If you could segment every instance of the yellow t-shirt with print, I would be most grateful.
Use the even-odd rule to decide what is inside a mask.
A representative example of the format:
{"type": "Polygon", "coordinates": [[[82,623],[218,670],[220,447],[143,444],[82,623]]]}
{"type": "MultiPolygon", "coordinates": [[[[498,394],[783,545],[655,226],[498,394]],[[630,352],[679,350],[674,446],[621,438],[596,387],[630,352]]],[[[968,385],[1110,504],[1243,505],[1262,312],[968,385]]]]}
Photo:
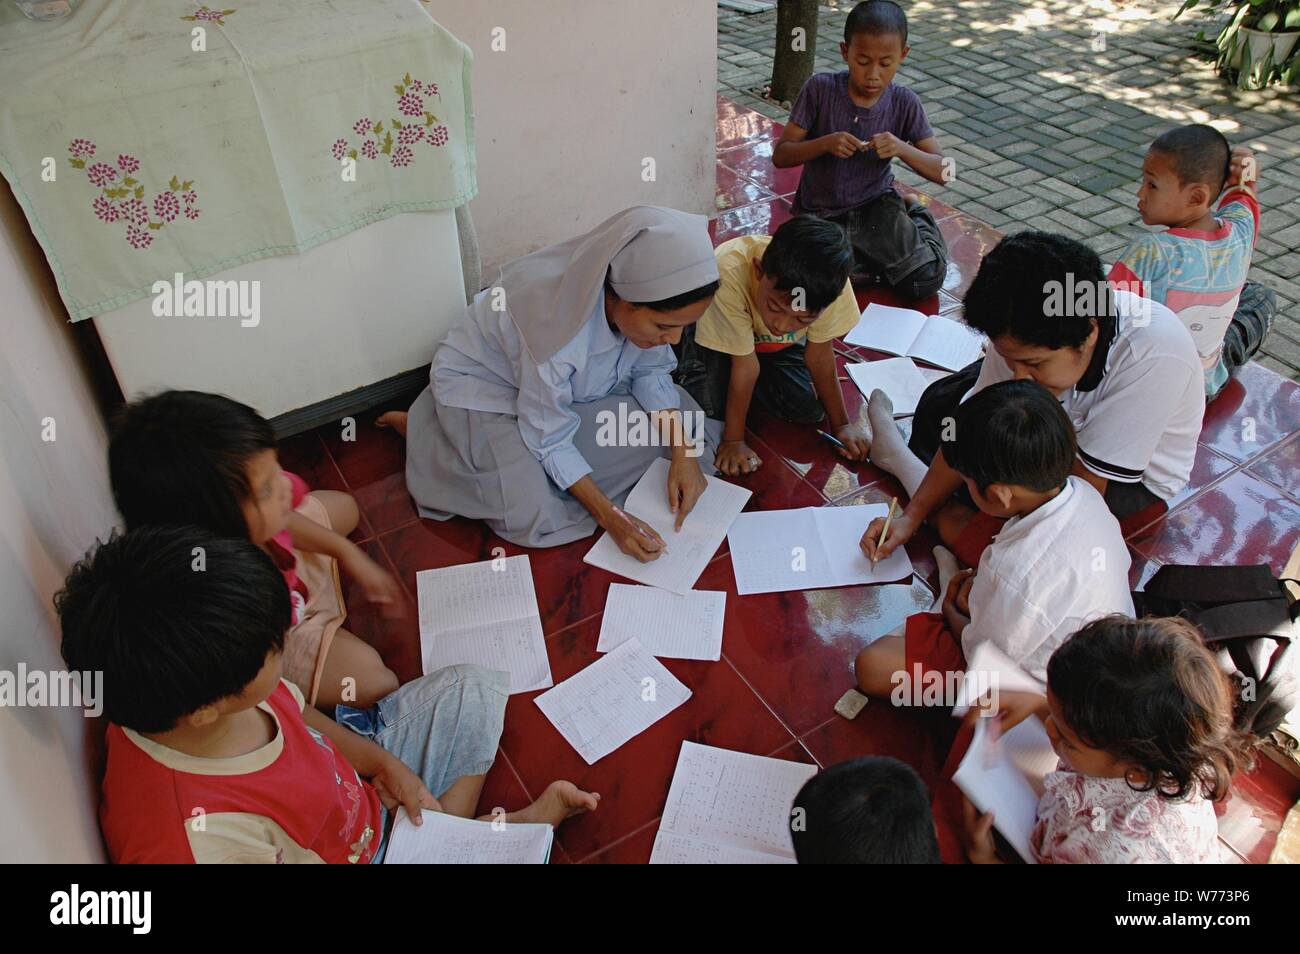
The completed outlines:
{"type": "Polygon", "coordinates": [[[719,288],[711,304],[697,324],[694,337],[700,345],[722,353],[736,356],[783,349],[804,340],[816,343],[826,342],[843,335],[856,326],[861,316],[851,286],[847,280],[841,293],[811,324],[782,335],[775,334],[766,325],[754,298],[755,285],[752,260],[762,257],[771,239],[769,235],[749,235],[729,240],[715,249],[719,275],[719,288]]]}

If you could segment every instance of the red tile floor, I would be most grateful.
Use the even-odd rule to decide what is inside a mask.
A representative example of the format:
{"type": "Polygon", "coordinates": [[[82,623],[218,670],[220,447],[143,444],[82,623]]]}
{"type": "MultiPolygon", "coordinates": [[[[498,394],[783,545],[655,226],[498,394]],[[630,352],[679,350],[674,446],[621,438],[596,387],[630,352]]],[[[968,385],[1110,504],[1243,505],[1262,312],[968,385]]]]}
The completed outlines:
{"type": "MultiPolygon", "coordinates": [[[[481,807],[518,808],[558,776],[603,794],[600,810],[566,823],[558,832],[555,861],[646,862],[683,739],[825,766],[862,754],[887,754],[906,760],[933,785],[953,730],[948,716],[870,704],[852,723],[832,714],[833,703],[853,683],[851,661],[859,649],[932,601],[935,578],[930,539],[918,539],[909,550],[918,572],[911,585],[869,586],[739,597],[724,544],[697,586],[728,591],[723,657],[720,662],[663,661],[694,693],[685,705],[593,766],[587,766],[540,713],[530,693],[511,697],[498,759],[489,776],[481,807]]],[[[1131,537],[1135,585],[1164,562],[1267,563],[1279,572],[1296,544],[1300,507],[1300,386],[1252,364],[1208,408],[1194,478],[1169,515],[1131,537]]],[[[349,591],[350,629],[373,642],[403,681],[419,675],[420,655],[413,596],[416,570],[490,559],[498,546],[511,555],[521,552],[472,520],[420,521],[404,486],[402,442],[370,425],[374,414],[359,423],[355,441],[345,442],[331,426],[286,441],[282,461],[314,486],[353,492],[364,515],[353,539],[403,582],[409,602],[405,619],[385,620],[349,591]]],[[[756,475],[739,481],[754,491],[751,509],[841,505],[886,501],[902,488],[870,464],[851,465],[834,456],[811,430],[759,417],[747,437],[766,463],[756,475]]],[[[710,226],[716,242],[745,233],[770,231],[787,218],[799,171],[773,169],[769,153],[782,127],[720,97],[717,120],[717,191],[729,204],[710,226]]],[[[530,554],[553,674],[557,683],[594,661],[602,608],[612,575],[581,563],[593,539],[530,554]]],[[[1285,813],[1300,795],[1300,782],[1263,758],[1254,773],[1243,777],[1221,814],[1221,835],[1234,861],[1266,861],[1285,813]]],[[[949,244],[952,259],[944,289],[921,307],[929,313],[956,311],[984,252],[999,240],[999,232],[925,195],[949,244]]],[[[844,384],[850,412],[865,424],[864,401],[851,383],[844,384]]],[[[844,346],[843,359],[880,357],[844,346]]]]}

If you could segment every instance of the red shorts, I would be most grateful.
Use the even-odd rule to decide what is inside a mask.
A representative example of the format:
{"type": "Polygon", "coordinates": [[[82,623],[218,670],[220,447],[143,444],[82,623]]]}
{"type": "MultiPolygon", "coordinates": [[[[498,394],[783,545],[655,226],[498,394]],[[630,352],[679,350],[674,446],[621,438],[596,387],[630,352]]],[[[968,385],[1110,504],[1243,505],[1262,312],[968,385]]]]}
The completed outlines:
{"type": "Polygon", "coordinates": [[[905,672],[910,676],[914,676],[919,665],[922,676],[929,671],[944,674],[952,672],[964,672],[966,663],[959,639],[950,630],[941,613],[917,613],[907,618],[904,638],[905,672]]]}

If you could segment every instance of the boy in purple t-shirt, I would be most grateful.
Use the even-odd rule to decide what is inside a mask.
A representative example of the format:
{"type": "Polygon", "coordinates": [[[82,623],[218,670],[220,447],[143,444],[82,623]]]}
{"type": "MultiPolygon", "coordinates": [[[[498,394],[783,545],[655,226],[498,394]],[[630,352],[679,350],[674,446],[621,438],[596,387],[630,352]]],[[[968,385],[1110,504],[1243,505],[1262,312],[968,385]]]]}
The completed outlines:
{"type": "Polygon", "coordinates": [[[892,84],[898,68],[908,51],[906,16],[893,0],[868,0],[855,6],[847,18],[841,52],[849,69],[833,74],[815,74],[803,85],[772,158],[776,167],[805,166],[794,202],[794,213],[808,212],[836,222],[847,229],[855,253],[855,279],[885,285],[912,301],[932,295],[943,285],[948,251],[933,215],[918,201],[902,198],[893,187],[892,160],[896,156],[929,180],[940,184],[951,178],[920,101],[911,90],[892,84]]]}

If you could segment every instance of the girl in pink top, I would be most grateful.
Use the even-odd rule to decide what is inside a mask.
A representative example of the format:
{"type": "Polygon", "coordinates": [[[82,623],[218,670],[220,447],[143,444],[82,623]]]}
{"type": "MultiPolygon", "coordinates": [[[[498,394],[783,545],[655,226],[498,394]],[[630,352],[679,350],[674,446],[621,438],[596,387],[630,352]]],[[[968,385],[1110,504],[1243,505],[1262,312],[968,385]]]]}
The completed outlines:
{"type": "Polygon", "coordinates": [[[148,525],[193,524],[225,536],[245,537],[267,550],[284,575],[292,603],[292,621],[284,646],[284,676],[298,685],[309,702],[330,712],[337,703],[366,708],[398,688],[399,682],[372,647],[342,627],[346,614],[339,578],[339,566],[350,574],[370,600],[396,612],[402,605],[397,581],[347,538],[360,517],[353,497],[339,491],[310,491],[304,480],[279,468],[272,426],[251,408],[222,396],[192,391],[166,391],[127,406],[117,421],[109,448],[110,477],[116,502],[129,530],[148,525]]]}
{"type": "MultiPolygon", "coordinates": [[[[1180,618],[1146,618],[1138,621],[1110,615],[1083,627],[1058,648],[1047,665],[1047,697],[1001,691],[999,702],[1005,729],[1032,714],[1041,718],[1061,763],[1045,777],[1030,845],[1039,863],[1219,863],[1221,859],[1214,803],[1226,799],[1234,772],[1247,761],[1247,740],[1234,726],[1232,699],[1227,679],[1193,625],[1180,618]]],[[[967,802],[967,853],[973,863],[998,862],[991,835],[992,813],[978,817],[967,802]]]]}

